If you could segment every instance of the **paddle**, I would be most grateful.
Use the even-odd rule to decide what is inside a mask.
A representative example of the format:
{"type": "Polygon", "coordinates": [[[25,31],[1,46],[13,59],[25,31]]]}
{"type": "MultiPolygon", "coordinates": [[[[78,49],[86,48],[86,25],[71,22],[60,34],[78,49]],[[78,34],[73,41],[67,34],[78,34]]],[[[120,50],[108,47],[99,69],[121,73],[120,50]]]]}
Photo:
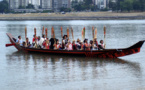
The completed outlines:
{"type": "Polygon", "coordinates": [[[48,49],[49,39],[47,39],[47,37],[48,29],[46,27],[45,31],[46,39],[46,43],[45,48],[48,49]]]}
{"type": "Polygon", "coordinates": [[[84,30],[82,28],[82,41],[83,43],[83,39],[84,35],[83,37],[84,33],[84,30]]]}
{"type": "Polygon", "coordinates": [[[36,35],[36,28],[34,28],[34,35],[36,35]]]}
{"type": "Polygon", "coordinates": [[[71,31],[73,40],[74,40],[73,31],[73,30],[71,26],[71,31]]]}
{"type": "Polygon", "coordinates": [[[27,48],[27,40],[26,42],[27,35],[27,27],[25,27],[25,40],[26,44],[25,45],[27,48]]]}
{"type": "MultiPolygon", "coordinates": [[[[92,37],[94,37],[93,39],[93,47],[94,49],[94,45],[95,41],[94,40],[97,39],[97,28],[95,28],[95,35],[92,37]]],[[[92,28],[92,29],[94,33],[94,28],[92,28]]]]}
{"type": "Polygon", "coordinates": [[[47,34],[48,30],[46,27],[45,31],[46,37],[47,39],[47,34]]]}
{"type": "Polygon", "coordinates": [[[94,25],[92,28],[92,34],[94,40],[94,25]]]}
{"type": "MultiPolygon", "coordinates": [[[[54,41],[54,44],[56,44],[55,34],[53,26],[52,25],[52,30],[51,30],[54,41]]],[[[55,48],[57,48],[57,45],[55,45],[55,48]]]]}
{"type": "Polygon", "coordinates": [[[106,27],[104,25],[104,48],[106,48],[106,27]]]}
{"type": "Polygon", "coordinates": [[[36,28],[34,28],[34,32],[35,38],[35,48],[37,48],[37,43],[36,38],[37,40],[36,33],[36,28]]]}
{"type": "Polygon", "coordinates": [[[85,39],[85,26],[83,29],[83,39],[85,39]]]}
{"type": "Polygon", "coordinates": [[[15,45],[16,44],[6,44],[5,46],[7,47],[15,45]]]}
{"type": "Polygon", "coordinates": [[[53,26],[52,28],[53,38],[55,38],[55,32],[53,26]]]}
{"type": "Polygon", "coordinates": [[[96,27],[95,32],[94,38],[97,38],[97,29],[96,27]]]}
{"type": "Polygon", "coordinates": [[[25,40],[27,37],[27,27],[25,27],[25,40]]]}
{"type": "Polygon", "coordinates": [[[61,26],[60,30],[61,28],[61,36],[63,39],[63,28],[61,26]]]}
{"type": "Polygon", "coordinates": [[[67,34],[69,40],[69,28],[67,28],[67,34]]]}
{"type": "Polygon", "coordinates": [[[42,36],[44,33],[44,27],[43,25],[42,32],[42,36]]]}

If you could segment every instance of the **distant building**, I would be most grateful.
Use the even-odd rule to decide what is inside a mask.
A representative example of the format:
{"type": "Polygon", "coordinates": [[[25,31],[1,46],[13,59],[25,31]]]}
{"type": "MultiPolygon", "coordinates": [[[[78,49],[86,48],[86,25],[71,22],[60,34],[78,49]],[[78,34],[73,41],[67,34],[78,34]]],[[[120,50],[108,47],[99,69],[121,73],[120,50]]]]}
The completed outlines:
{"type": "Polygon", "coordinates": [[[40,0],[32,0],[30,1],[33,6],[34,4],[35,9],[38,9],[40,5],[40,0]]]}
{"type": "Polygon", "coordinates": [[[40,0],[40,5],[42,9],[51,10],[52,10],[52,0],[40,0]]]}
{"type": "Polygon", "coordinates": [[[71,8],[71,0],[53,0],[52,2],[53,10],[55,11],[59,11],[61,7],[67,8],[71,8]]]}
{"type": "Polygon", "coordinates": [[[28,7],[29,1],[30,0],[19,0],[19,6],[25,7],[25,9],[27,5],[28,7]]]}
{"type": "Polygon", "coordinates": [[[12,9],[18,9],[19,7],[19,0],[9,0],[9,8],[12,9]]]}
{"type": "Polygon", "coordinates": [[[110,0],[93,0],[94,5],[96,5],[99,9],[103,9],[108,7],[109,1],[110,0]]]}
{"type": "Polygon", "coordinates": [[[28,5],[29,1],[30,0],[7,0],[9,4],[9,8],[12,9],[18,9],[20,7],[18,6],[26,7],[28,5]]]}

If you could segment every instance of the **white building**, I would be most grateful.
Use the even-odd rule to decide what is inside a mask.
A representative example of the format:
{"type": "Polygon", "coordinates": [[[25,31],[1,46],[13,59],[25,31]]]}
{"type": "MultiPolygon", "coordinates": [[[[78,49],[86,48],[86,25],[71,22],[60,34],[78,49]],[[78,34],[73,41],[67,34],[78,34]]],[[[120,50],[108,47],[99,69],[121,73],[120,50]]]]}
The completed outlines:
{"type": "Polygon", "coordinates": [[[9,8],[12,9],[18,9],[19,7],[19,0],[9,0],[9,8]]]}
{"type": "Polygon", "coordinates": [[[106,8],[109,3],[109,0],[94,0],[95,5],[94,3],[95,6],[96,4],[99,9],[103,9],[106,8]]]}
{"type": "Polygon", "coordinates": [[[8,0],[10,10],[11,9],[18,9],[20,7],[18,6],[26,7],[28,5],[29,1],[30,0],[8,0]]]}
{"type": "Polygon", "coordinates": [[[40,5],[42,9],[44,9],[51,10],[52,8],[52,0],[40,0],[40,5]]]}
{"type": "Polygon", "coordinates": [[[62,7],[67,8],[71,8],[71,0],[53,0],[52,2],[53,10],[56,11],[60,11],[58,10],[62,7]]]}

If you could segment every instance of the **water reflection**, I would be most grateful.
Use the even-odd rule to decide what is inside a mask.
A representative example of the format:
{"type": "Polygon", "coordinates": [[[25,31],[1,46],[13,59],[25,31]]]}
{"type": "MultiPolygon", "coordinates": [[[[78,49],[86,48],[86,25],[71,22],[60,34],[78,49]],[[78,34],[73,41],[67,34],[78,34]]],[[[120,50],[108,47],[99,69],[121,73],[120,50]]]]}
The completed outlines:
{"type": "Polygon", "coordinates": [[[60,78],[60,77],[68,80],[69,82],[70,78],[72,80],[77,78],[75,77],[79,77],[79,79],[85,80],[90,78],[92,79],[100,77],[99,75],[106,75],[107,77],[107,74],[112,67],[122,68],[123,70],[127,70],[131,72],[134,75],[138,77],[141,75],[141,71],[140,66],[138,63],[124,60],[118,58],[114,59],[106,59],[98,58],[80,57],[66,56],[54,55],[40,54],[34,53],[29,53],[15,52],[15,53],[7,55],[6,56],[8,65],[13,65],[13,64],[17,65],[18,63],[18,68],[20,65],[22,69],[23,68],[27,70],[26,71],[30,69],[30,68],[34,70],[36,72],[43,72],[43,69],[45,72],[49,72],[50,76],[54,79],[60,78]]]}

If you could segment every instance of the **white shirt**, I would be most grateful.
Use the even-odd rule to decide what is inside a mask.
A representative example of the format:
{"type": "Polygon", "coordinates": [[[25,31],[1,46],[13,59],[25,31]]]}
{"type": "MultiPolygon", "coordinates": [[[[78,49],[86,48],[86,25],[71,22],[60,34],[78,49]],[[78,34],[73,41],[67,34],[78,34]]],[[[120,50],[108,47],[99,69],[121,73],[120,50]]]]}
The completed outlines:
{"type": "Polygon", "coordinates": [[[22,45],[23,47],[23,43],[22,39],[19,39],[19,37],[16,41],[16,43],[19,43],[21,47],[22,45]]]}

